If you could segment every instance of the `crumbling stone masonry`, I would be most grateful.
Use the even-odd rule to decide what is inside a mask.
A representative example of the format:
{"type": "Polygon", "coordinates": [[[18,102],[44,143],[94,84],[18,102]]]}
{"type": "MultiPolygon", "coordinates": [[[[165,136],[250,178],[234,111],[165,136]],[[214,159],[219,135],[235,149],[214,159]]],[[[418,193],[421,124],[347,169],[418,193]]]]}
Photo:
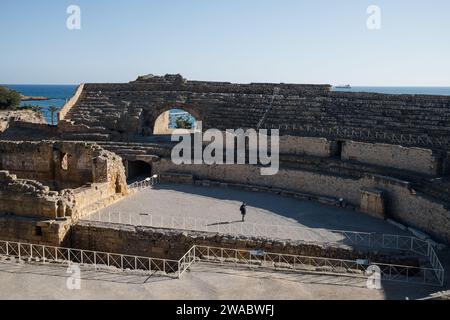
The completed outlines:
{"type": "Polygon", "coordinates": [[[126,182],[124,166],[120,157],[97,146],[85,143],[61,142],[11,142],[5,141],[0,143],[0,201],[1,226],[0,235],[7,239],[12,238],[8,235],[17,235],[17,240],[29,240],[41,237],[40,242],[47,242],[58,245],[62,242],[71,223],[76,223],[78,219],[94,210],[108,205],[124,196],[128,193],[126,182]]]}

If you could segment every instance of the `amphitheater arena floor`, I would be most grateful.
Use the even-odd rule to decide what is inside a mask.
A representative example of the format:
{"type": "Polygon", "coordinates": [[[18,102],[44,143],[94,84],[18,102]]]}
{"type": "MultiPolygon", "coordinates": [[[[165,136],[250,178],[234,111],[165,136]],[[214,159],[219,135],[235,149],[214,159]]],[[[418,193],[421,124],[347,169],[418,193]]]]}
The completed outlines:
{"type": "Polygon", "coordinates": [[[65,267],[54,265],[39,265],[21,264],[2,261],[0,265],[0,282],[2,286],[0,293],[0,299],[12,300],[21,299],[33,300],[44,299],[67,299],[71,300],[88,299],[96,300],[101,299],[112,299],[125,300],[129,299],[146,300],[224,300],[236,299],[267,300],[286,300],[290,299],[309,300],[325,299],[330,300],[338,299],[355,300],[373,300],[394,299],[398,300],[422,298],[438,290],[434,287],[418,286],[400,283],[384,283],[382,290],[371,290],[366,288],[364,279],[311,274],[270,273],[245,269],[237,270],[203,264],[196,265],[180,279],[106,271],[96,271],[92,269],[81,269],[80,289],[70,290],[67,285],[70,275],[65,267]]]}
{"type": "Polygon", "coordinates": [[[262,236],[273,237],[281,236],[286,239],[323,241],[330,237],[336,238],[336,234],[330,230],[338,230],[392,234],[410,235],[410,234],[380,219],[371,217],[353,210],[340,208],[309,201],[304,201],[272,194],[251,192],[232,189],[210,188],[186,185],[170,185],[162,184],[150,189],[144,190],[91,215],[86,219],[119,222],[119,212],[121,223],[141,224],[158,227],[181,228],[188,225],[187,229],[227,233],[231,231],[253,236],[256,231],[262,236]],[[239,209],[242,202],[247,202],[247,213],[246,222],[242,223],[239,209]],[[307,231],[300,230],[294,227],[307,227],[307,231]],[[271,227],[257,227],[262,225],[271,227]],[[253,224],[257,225],[255,231],[253,224]]]}

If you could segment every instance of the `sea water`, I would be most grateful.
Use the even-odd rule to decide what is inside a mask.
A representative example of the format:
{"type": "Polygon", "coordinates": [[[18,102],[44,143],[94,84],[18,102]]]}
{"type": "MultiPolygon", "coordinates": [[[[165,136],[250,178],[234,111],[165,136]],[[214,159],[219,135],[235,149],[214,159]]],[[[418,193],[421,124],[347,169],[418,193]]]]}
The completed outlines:
{"type": "MultiPolygon", "coordinates": [[[[77,85],[4,85],[11,89],[20,92],[23,96],[42,97],[46,97],[50,100],[38,101],[24,101],[20,104],[23,106],[37,106],[41,107],[45,117],[48,123],[51,123],[51,113],[48,107],[53,106],[59,109],[58,110],[62,108],[68,99],[72,97],[76,91],[77,85]]],[[[56,114],[55,116],[55,122],[56,120],[56,114]]]]}

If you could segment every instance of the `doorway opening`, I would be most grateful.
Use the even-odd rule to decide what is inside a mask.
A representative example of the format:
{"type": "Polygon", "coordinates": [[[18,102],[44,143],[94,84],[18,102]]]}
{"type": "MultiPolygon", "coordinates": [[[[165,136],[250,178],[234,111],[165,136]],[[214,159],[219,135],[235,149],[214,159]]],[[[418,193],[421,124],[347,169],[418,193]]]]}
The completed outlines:
{"type": "Polygon", "coordinates": [[[127,171],[127,183],[130,183],[148,178],[152,176],[152,167],[149,163],[142,161],[132,161],[128,160],[126,165],[127,171]]]}

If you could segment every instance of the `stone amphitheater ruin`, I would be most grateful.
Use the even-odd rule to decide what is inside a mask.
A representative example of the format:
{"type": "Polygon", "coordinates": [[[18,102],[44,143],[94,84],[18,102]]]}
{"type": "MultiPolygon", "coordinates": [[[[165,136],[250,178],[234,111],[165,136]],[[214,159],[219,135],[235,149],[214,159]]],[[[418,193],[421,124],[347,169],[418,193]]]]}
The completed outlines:
{"type": "MultiPolygon", "coordinates": [[[[178,75],[154,76],[150,75],[122,84],[82,84],[60,112],[58,126],[12,120],[0,136],[0,225],[1,253],[20,250],[20,243],[36,244],[34,257],[42,247],[41,260],[51,259],[44,246],[69,248],[121,255],[122,262],[116,265],[124,269],[156,269],[179,275],[197,259],[204,258],[212,262],[243,261],[248,264],[264,266],[270,260],[270,267],[294,269],[297,260],[307,256],[325,260],[310,266],[309,271],[355,274],[365,259],[383,265],[408,266],[409,271],[398,271],[397,277],[444,285],[444,271],[438,257],[450,238],[450,97],[441,96],[335,92],[330,85],[273,84],[269,83],[236,84],[223,82],[189,81],[178,75]],[[290,198],[334,207],[337,214],[355,210],[357,220],[369,216],[375,223],[383,223],[399,231],[388,235],[375,229],[351,233],[330,230],[337,241],[299,239],[279,234],[275,237],[251,234],[229,233],[220,229],[205,229],[174,225],[147,224],[122,221],[95,219],[95,213],[108,212],[109,208],[127,201],[142,191],[140,177],[149,178],[155,175],[161,184],[184,185],[185,191],[197,187],[235,190],[279,196],[280,201],[290,198]],[[174,144],[166,132],[170,109],[183,109],[203,123],[203,129],[263,128],[280,130],[280,171],[274,176],[261,176],[257,165],[174,165],[169,157],[174,144]],[[156,262],[138,266],[145,257],[178,261],[175,265],[156,262]],[[332,258],[352,264],[338,268],[331,263],[332,258]],[[126,257],[134,257],[133,267],[126,257]],[[278,254],[279,261],[269,258],[278,254]]],[[[68,257],[66,252],[59,259],[80,262],[80,257],[68,257]]],[[[304,232],[315,232],[313,225],[304,232]]],[[[86,254],[84,263],[93,259],[86,254]]],[[[32,248],[27,257],[34,258],[32,248]]]]}

